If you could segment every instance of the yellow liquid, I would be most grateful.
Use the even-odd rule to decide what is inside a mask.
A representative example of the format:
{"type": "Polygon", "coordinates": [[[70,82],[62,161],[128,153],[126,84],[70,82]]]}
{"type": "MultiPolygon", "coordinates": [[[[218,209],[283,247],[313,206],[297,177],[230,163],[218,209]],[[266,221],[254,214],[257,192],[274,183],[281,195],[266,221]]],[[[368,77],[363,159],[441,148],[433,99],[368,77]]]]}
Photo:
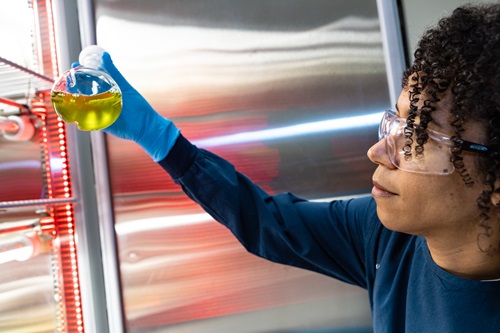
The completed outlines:
{"type": "Polygon", "coordinates": [[[53,107],[58,115],[67,123],[76,123],[78,129],[85,131],[99,130],[105,128],[114,123],[120,114],[122,107],[122,94],[118,92],[107,92],[91,96],[73,94],[57,91],[53,91],[51,95],[53,107]]]}

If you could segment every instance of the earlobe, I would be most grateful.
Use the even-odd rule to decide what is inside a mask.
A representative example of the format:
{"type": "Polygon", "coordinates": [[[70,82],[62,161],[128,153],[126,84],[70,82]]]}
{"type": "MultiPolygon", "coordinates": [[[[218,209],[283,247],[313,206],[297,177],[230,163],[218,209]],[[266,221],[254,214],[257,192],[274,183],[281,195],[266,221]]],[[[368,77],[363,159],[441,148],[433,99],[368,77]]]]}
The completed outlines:
{"type": "Polygon", "coordinates": [[[491,197],[491,203],[495,206],[500,208],[500,195],[496,193],[493,193],[491,197]]]}
{"type": "Polygon", "coordinates": [[[500,207],[500,181],[497,180],[495,183],[495,190],[492,192],[491,197],[491,202],[494,206],[499,207],[500,207]]]}

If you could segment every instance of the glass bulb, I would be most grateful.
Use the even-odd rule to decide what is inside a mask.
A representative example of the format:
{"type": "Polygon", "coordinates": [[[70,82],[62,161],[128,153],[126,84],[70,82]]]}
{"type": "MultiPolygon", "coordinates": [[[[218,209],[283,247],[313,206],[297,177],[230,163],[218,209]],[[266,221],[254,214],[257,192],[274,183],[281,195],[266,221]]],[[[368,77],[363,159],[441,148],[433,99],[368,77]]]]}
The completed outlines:
{"type": "Polygon", "coordinates": [[[78,129],[85,131],[99,130],[107,127],[116,121],[121,112],[122,106],[122,95],[120,89],[114,80],[101,67],[101,57],[104,50],[96,46],[91,46],[82,50],[80,57],[80,65],[74,68],[68,70],[54,83],[51,93],[52,104],[56,112],[63,121],[69,124],[74,122],[78,129]]]}

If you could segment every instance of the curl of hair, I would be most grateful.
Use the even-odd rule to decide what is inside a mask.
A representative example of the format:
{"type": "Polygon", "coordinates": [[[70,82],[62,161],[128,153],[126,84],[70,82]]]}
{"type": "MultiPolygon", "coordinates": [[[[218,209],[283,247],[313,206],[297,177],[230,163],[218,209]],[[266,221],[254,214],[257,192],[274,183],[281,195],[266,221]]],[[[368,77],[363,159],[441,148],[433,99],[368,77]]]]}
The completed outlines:
{"type": "MultiPolygon", "coordinates": [[[[480,225],[484,231],[478,236],[478,244],[491,236],[492,231],[491,224],[500,219],[490,219],[491,194],[500,192],[497,186],[500,175],[500,4],[468,5],[456,9],[451,15],[440,20],[436,27],[429,29],[422,37],[414,54],[414,62],[403,74],[403,87],[410,91],[410,110],[407,122],[406,143],[410,150],[409,154],[405,146],[405,155],[411,157],[411,148],[414,137],[416,142],[415,154],[422,153],[427,139],[426,130],[438,103],[445,94],[451,93],[451,124],[454,129],[456,137],[461,138],[466,123],[473,122],[481,124],[485,130],[485,139],[483,143],[491,148],[491,153],[486,156],[478,156],[475,162],[475,168],[486,189],[478,197],[477,202],[482,218],[480,225]],[[420,123],[415,125],[415,116],[420,116],[420,123]]],[[[461,149],[457,148],[452,151],[452,162],[467,186],[473,184],[473,178],[464,166],[461,149]]],[[[485,253],[500,252],[500,248],[497,244],[489,247],[479,246],[485,253]]],[[[500,214],[500,208],[497,207],[497,214],[500,214]]]]}

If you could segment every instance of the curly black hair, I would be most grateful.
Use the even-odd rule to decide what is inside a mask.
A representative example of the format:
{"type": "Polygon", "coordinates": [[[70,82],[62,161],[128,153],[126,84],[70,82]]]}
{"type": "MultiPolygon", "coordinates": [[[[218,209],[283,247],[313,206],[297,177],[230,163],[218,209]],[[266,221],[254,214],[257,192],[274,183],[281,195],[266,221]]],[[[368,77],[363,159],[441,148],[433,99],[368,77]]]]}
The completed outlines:
{"type": "MultiPolygon", "coordinates": [[[[452,97],[451,108],[452,119],[450,123],[454,129],[454,139],[461,138],[464,122],[475,122],[481,124],[486,130],[486,140],[483,144],[489,146],[491,152],[486,156],[478,156],[475,164],[479,176],[486,188],[477,199],[482,218],[480,225],[483,230],[478,237],[478,245],[482,251],[491,255],[500,253],[500,244],[492,244],[489,240],[493,232],[492,223],[500,223],[500,218],[490,219],[491,195],[500,192],[500,187],[494,186],[500,175],[500,4],[489,5],[466,5],[455,9],[451,15],[440,20],[436,26],[430,29],[422,36],[414,54],[414,63],[403,73],[403,86],[410,91],[410,111],[405,132],[406,144],[404,151],[407,157],[411,158],[411,148],[415,137],[415,154],[421,154],[428,138],[426,130],[438,102],[446,95],[452,97]],[[421,121],[416,125],[415,119],[418,115],[421,121]],[[422,98],[421,108],[416,106],[422,98]]],[[[472,186],[474,180],[464,166],[461,148],[457,146],[452,151],[452,162],[462,177],[466,185],[472,186]]],[[[497,214],[500,214],[500,206],[497,206],[497,214]]]]}

